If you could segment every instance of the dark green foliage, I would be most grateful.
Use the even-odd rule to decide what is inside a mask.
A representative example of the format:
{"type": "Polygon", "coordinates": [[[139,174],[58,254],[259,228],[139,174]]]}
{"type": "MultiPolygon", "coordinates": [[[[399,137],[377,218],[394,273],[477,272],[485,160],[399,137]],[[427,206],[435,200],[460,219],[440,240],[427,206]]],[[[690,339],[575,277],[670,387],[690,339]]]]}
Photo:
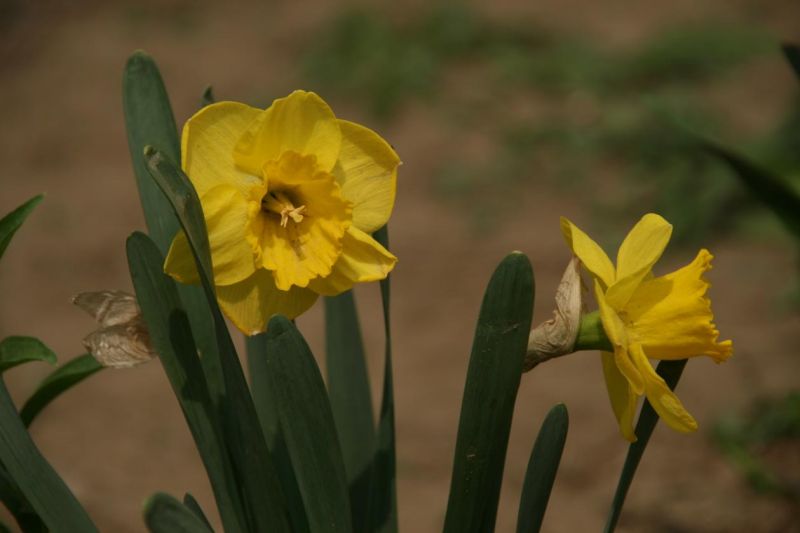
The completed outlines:
{"type": "Polygon", "coordinates": [[[0,373],[21,364],[34,361],[46,362],[52,365],[56,364],[57,358],[54,352],[38,339],[32,337],[18,336],[11,336],[0,341],[0,373]]]}
{"type": "Polygon", "coordinates": [[[568,427],[568,413],[565,405],[559,404],[552,408],[545,419],[540,430],[530,457],[521,496],[517,525],[517,533],[535,533],[540,531],[566,439],[568,427]]]}
{"type": "MultiPolygon", "coordinates": [[[[242,489],[242,496],[250,526],[256,530],[289,531],[289,526],[286,515],[286,503],[237,354],[215,297],[210,251],[201,205],[196,193],[189,180],[172,162],[155,149],[147,148],[145,152],[149,170],[171,205],[188,239],[213,321],[213,332],[216,339],[218,360],[214,367],[214,373],[205,373],[208,380],[223,378],[216,389],[222,392],[218,400],[222,427],[231,457],[236,478],[242,489]]],[[[212,355],[205,354],[204,361],[212,355]]]]}
{"type": "Polygon", "coordinates": [[[189,492],[184,495],[183,502],[184,506],[194,513],[203,523],[207,525],[209,530],[213,529],[208,519],[197,501],[189,492]]]}
{"type": "Polygon", "coordinates": [[[462,404],[450,492],[444,528],[445,533],[491,532],[494,527],[515,400],[520,382],[532,316],[534,286],[532,270],[526,255],[516,252],[506,257],[497,268],[486,290],[479,317],[472,350],[462,404]]]}
{"type": "MultiPolygon", "coordinates": [[[[630,444],[617,487],[604,531],[606,533],[612,533],[615,529],[620,516],[629,489],[650,438],[659,418],[652,406],[645,400],[636,425],[635,434],[638,440],[630,444]]],[[[673,391],[678,382],[688,360],[671,361],[663,360],[657,366],[656,371],[664,380],[669,388],[673,391]]]]}
{"type": "Polygon", "coordinates": [[[3,382],[0,379],[0,461],[7,472],[8,476],[19,489],[29,504],[49,530],[55,533],[90,532],[98,531],[89,517],[66,485],[38,450],[22,422],[3,382]]]}
{"type": "Polygon", "coordinates": [[[144,512],[145,522],[149,530],[153,533],[209,533],[213,530],[187,506],[168,494],[157,493],[146,501],[144,512]]]}
{"type": "Polygon", "coordinates": [[[328,394],[343,455],[345,468],[350,489],[350,504],[352,509],[354,530],[363,530],[370,496],[367,485],[357,481],[369,475],[374,449],[375,433],[370,385],[354,296],[350,290],[340,295],[325,298],[325,327],[328,394]]]}
{"type": "Polygon", "coordinates": [[[26,202],[5,216],[0,221],[0,259],[4,255],[5,251],[14,235],[21,226],[27,217],[43,198],[43,195],[37,195],[26,202]]]}
{"type": "Polygon", "coordinates": [[[348,532],[353,530],[349,502],[347,479],[332,412],[322,377],[308,346],[293,324],[285,317],[275,316],[270,321],[266,335],[267,345],[267,375],[291,462],[303,500],[310,531],[348,532]]]}
{"type": "Polygon", "coordinates": [[[104,368],[91,354],[84,354],[71,360],[51,373],[39,384],[34,392],[25,403],[20,411],[20,416],[25,426],[29,426],[40,412],[57,397],[85,379],[104,368]]]}

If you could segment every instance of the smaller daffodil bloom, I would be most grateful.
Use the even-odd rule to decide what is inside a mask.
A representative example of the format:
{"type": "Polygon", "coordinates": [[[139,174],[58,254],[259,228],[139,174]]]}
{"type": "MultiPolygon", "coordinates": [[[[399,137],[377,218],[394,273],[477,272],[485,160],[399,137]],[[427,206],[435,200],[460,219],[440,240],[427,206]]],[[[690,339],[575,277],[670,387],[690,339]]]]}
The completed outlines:
{"type": "Polygon", "coordinates": [[[681,433],[697,430],[697,423],[651,365],[649,359],[676,360],[705,355],[717,362],[725,361],[732,353],[732,341],[718,342],[719,333],[714,324],[710,301],[707,295],[709,284],[703,276],[711,267],[712,254],[703,248],[691,263],[667,275],[654,277],[651,270],[661,256],[671,236],[672,226],[658,214],[647,214],[634,226],[618,250],[616,267],[598,244],[569,220],[561,218],[561,227],[566,241],[592,277],[602,325],[614,352],[602,352],[602,365],[612,407],[624,438],[636,441],[633,424],[639,397],[644,394],[654,409],[667,425],[681,433]]]}
{"type": "MultiPolygon", "coordinates": [[[[328,105],[313,92],[296,91],[263,110],[235,102],[219,102],[203,108],[188,120],[182,131],[182,166],[197,192],[205,218],[210,247],[215,289],[220,307],[237,328],[249,335],[264,331],[271,315],[280,313],[292,319],[307,310],[320,295],[335,295],[352,288],[355,283],[384,279],[395,266],[396,257],[369,235],[387,223],[393,208],[399,159],[390,145],[371,129],[336,117],[328,105]]],[[[199,279],[186,236],[180,231],[172,242],[165,261],[164,271],[182,283],[198,283],[199,279]]]]}

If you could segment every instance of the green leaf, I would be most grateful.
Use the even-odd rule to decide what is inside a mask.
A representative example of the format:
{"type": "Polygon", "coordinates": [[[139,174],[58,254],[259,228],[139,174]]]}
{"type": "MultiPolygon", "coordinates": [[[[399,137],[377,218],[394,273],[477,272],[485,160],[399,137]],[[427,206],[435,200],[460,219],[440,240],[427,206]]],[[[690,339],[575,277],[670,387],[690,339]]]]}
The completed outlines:
{"type": "Polygon", "coordinates": [[[21,226],[27,217],[43,198],[41,194],[32,198],[0,219],[0,259],[3,256],[15,233],[21,226]]]}
{"type": "Polygon", "coordinates": [[[547,507],[552,487],[556,476],[566,439],[568,427],[568,413],[566,407],[562,404],[558,404],[551,409],[544,421],[538,435],[530,457],[523,486],[518,517],[517,528],[517,533],[536,533],[540,530],[547,507]]]}
{"type": "MultiPolygon", "coordinates": [[[[221,377],[223,381],[218,386],[221,393],[218,406],[223,429],[251,523],[251,528],[258,531],[268,530],[278,532],[290,530],[286,515],[286,503],[237,354],[221,312],[217,304],[214,289],[210,250],[201,205],[196,193],[189,180],[170,160],[154,149],[146,149],[145,154],[151,174],[169,201],[186,235],[193,254],[206,299],[211,310],[217,347],[215,367],[221,369],[221,376],[214,375],[206,377],[221,377]]],[[[204,354],[204,361],[212,354],[204,354]]]]}
{"type": "Polygon", "coordinates": [[[201,99],[201,108],[209,105],[215,103],[215,98],[213,92],[213,88],[209,84],[203,92],[201,99]]]}
{"type": "MultiPolygon", "coordinates": [[[[376,436],[373,464],[368,476],[355,481],[353,492],[367,490],[370,495],[369,508],[369,522],[367,530],[385,533],[397,533],[398,527],[396,477],[396,448],[392,358],[390,312],[390,275],[380,282],[384,322],[385,342],[384,376],[381,407],[376,436]],[[367,484],[366,489],[360,488],[362,484],[367,484]]],[[[387,249],[389,249],[388,225],[374,232],[374,238],[387,249]]]]}
{"type": "MultiPolygon", "coordinates": [[[[617,487],[604,531],[606,533],[612,533],[615,529],[623,507],[627,493],[647,445],[658,420],[658,416],[648,401],[644,401],[635,430],[638,441],[630,444],[617,487]]],[[[664,380],[670,389],[674,390],[680,378],[687,361],[686,359],[670,361],[664,360],[658,364],[656,371],[664,380]]]]}
{"type": "Polygon", "coordinates": [[[702,145],[704,149],[729,165],[752,195],[764,203],[781,221],[784,225],[796,238],[800,240],[800,194],[779,177],[747,160],[743,157],[721,146],[710,141],[703,141],[702,145]]]}
{"type": "Polygon", "coordinates": [[[325,386],[315,360],[305,341],[294,325],[285,317],[277,315],[270,320],[266,333],[267,347],[267,376],[286,442],[288,451],[304,503],[310,531],[353,532],[344,463],[325,386]]]}
{"type": "Polygon", "coordinates": [[[92,532],[98,531],[88,515],[66,485],[36,447],[19,417],[4,383],[0,379],[0,462],[6,469],[10,477],[34,510],[53,533],[92,532]]]}
{"type": "MultiPolygon", "coordinates": [[[[180,142],[168,95],[155,61],[143,51],[137,51],[128,59],[123,78],[123,106],[132,162],[148,232],[162,254],[166,255],[172,240],[180,227],[170,205],[152,179],[142,156],[145,146],[150,145],[156,146],[169,159],[176,164],[180,164],[180,142]]],[[[196,344],[201,353],[211,355],[202,358],[212,397],[215,402],[224,394],[219,359],[212,317],[202,289],[196,286],[182,285],[177,289],[188,314],[196,344]]]]}
{"type": "Polygon", "coordinates": [[[212,533],[212,529],[188,507],[175,498],[165,493],[156,493],[146,502],[144,512],[145,522],[149,530],[153,533],[212,533]]]}
{"type": "Polygon", "coordinates": [[[184,506],[194,513],[208,528],[209,530],[213,530],[210,522],[203,511],[201,507],[195,498],[188,492],[184,494],[183,502],[184,506]]]}
{"type": "Polygon", "coordinates": [[[127,252],[131,276],[139,305],[148,328],[151,342],[157,353],[179,403],[209,477],[225,530],[235,532],[247,531],[245,509],[238,490],[238,482],[229,458],[229,451],[223,436],[222,425],[210,395],[185,312],[181,306],[174,281],[162,272],[163,257],[151,239],[141,233],[133,233],[127,241],[127,252]]]}
{"type": "Polygon", "coordinates": [[[17,486],[13,481],[7,471],[0,464],[0,499],[7,509],[13,516],[21,530],[27,533],[47,533],[47,528],[28,502],[17,486]]]}
{"type": "Polygon", "coordinates": [[[800,79],[800,49],[797,45],[789,44],[784,44],[782,47],[784,54],[786,58],[789,62],[796,76],[800,79]]]}
{"type": "Polygon", "coordinates": [[[309,531],[309,526],[302,497],[286,444],[285,438],[280,425],[278,411],[273,397],[267,364],[267,335],[263,333],[252,336],[245,336],[247,355],[251,385],[251,392],[258,416],[285,496],[291,525],[293,533],[305,533],[309,531]]]}
{"type": "Polygon", "coordinates": [[[531,266],[525,254],[515,252],[506,257],[497,268],[485,292],[472,349],[462,404],[449,498],[444,528],[445,533],[487,532],[494,529],[507,447],[515,401],[521,377],[532,317],[534,284],[531,266]]]}
{"type": "Polygon", "coordinates": [[[20,411],[20,416],[25,426],[29,426],[40,412],[52,401],[75,385],[104,368],[91,354],[84,354],[71,360],[47,376],[38,386],[34,392],[25,403],[20,411]]]}
{"type": "Polygon", "coordinates": [[[177,128],[168,96],[159,71],[153,59],[143,51],[137,51],[128,59],[123,76],[123,106],[129,146],[132,162],[149,235],[156,243],[160,251],[165,254],[179,227],[177,219],[172,213],[169,204],[149,175],[142,154],[146,145],[154,145],[176,164],[180,164],[180,144],[177,128]]]}
{"type": "Polygon", "coordinates": [[[328,394],[344,459],[345,468],[350,489],[350,500],[355,531],[365,530],[370,494],[365,484],[359,484],[358,480],[369,474],[373,456],[375,435],[371,394],[365,355],[353,292],[347,291],[337,296],[325,298],[325,329],[328,394]]]}
{"type": "Polygon", "coordinates": [[[9,369],[17,365],[33,361],[37,361],[46,362],[52,365],[56,364],[57,358],[54,352],[38,339],[32,337],[18,336],[11,336],[0,341],[0,372],[4,372],[9,369]]]}

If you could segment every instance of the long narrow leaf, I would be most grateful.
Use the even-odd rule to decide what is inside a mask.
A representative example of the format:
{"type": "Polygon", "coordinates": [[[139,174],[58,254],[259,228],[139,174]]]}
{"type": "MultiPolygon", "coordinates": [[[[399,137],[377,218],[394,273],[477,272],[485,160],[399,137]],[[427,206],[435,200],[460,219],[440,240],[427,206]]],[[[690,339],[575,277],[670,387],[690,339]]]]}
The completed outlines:
{"type": "Polygon", "coordinates": [[[491,532],[494,528],[514,405],[520,381],[532,316],[534,286],[531,266],[526,255],[516,252],[506,257],[497,268],[486,290],[479,317],[472,350],[462,404],[450,492],[444,528],[445,533],[491,532]]]}
{"type": "MultiPolygon", "coordinates": [[[[625,501],[626,496],[644,452],[654,429],[658,421],[658,416],[648,401],[644,401],[635,430],[637,441],[630,444],[617,487],[604,531],[606,533],[612,533],[615,529],[625,501]]],[[[656,371],[664,380],[670,389],[674,390],[681,376],[687,361],[686,359],[671,361],[663,360],[658,365],[656,371]]]]}
{"type": "Polygon", "coordinates": [[[709,141],[704,141],[702,145],[708,152],[717,157],[729,165],[749,191],[754,196],[764,203],[781,221],[784,225],[796,238],[800,240],[800,194],[777,176],[729,150],[719,145],[709,141]]]}
{"type": "Polygon", "coordinates": [[[34,361],[45,362],[53,365],[57,363],[57,358],[54,352],[41,341],[33,337],[19,336],[11,336],[0,341],[0,373],[21,364],[34,361]]]}
{"type": "Polygon", "coordinates": [[[0,220],[0,259],[4,254],[14,235],[31,212],[38,204],[43,199],[43,195],[37,195],[24,203],[20,206],[9,213],[0,220]]]}
{"type": "Polygon", "coordinates": [[[20,411],[20,417],[27,428],[38,414],[52,401],[75,385],[104,368],[91,354],[84,354],[71,360],[47,376],[38,386],[34,392],[25,403],[20,411]]]}
{"type": "Polygon", "coordinates": [[[337,296],[325,298],[325,329],[328,394],[344,459],[345,468],[350,489],[350,499],[354,528],[359,531],[364,530],[370,494],[363,484],[357,483],[369,470],[373,459],[375,434],[370,386],[366,361],[354,296],[351,290],[337,296]]]}
{"type": "Polygon", "coordinates": [[[187,237],[213,319],[214,333],[217,343],[218,366],[222,373],[224,393],[220,398],[219,408],[226,440],[247,507],[251,528],[258,531],[271,531],[280,532],[289,530],[285,500],[236,351],[217,303],[214,290],[210,251],[201,205],[195,191],[187,177],[168,159],[155,149],[145,150],[149,171],[169,201],[187,237]]]}
{"type": "Polygon", "coordinates": [[[151,341],[160,358],[163,367],[179,403],[209,477],[226,531],[247,532],[245,508],[240,498],[237,480],[231,463],[216,409],[212,402],[185,312],[181,306],[174,282],[162,272],[163,257],[153,242],[142,233],[135,233],[128,238],[127,247],[129,265],[137,299],[147,326],[151,341]]]}
{"type": "Polygon", "coordinates": [[[551,409],[544,421],[535,442],[528,465],[522,491],[517,526],[517,533],[536,533],[540,531],[543,520],[566,440],[568,425],[568,413],[566,407],[561,403],[551,409]]]}
{"type": "Polygon", "coordinates": [[[782,48],[785,56],[792,68],[794,72],[798,79],[800,79],[800,49],[797,45],[791,44],[784,44],[782,48]]]}
{"type": "Polygon", "coordinates": [[[10,477],[45,524],[53,533],[92,532],[98,531],[86,512],[63,481],[35,446],[22,422],[3,382],[0,379],[0,461],[5,467],[10,477]]]}
{"type": "Polygon", "coordinates": [[[0,500],[16,521],[20,529],[26,533],[47,533],[47,528],[26,499],[5,469],[0,464],[0,500]]]}
{"type": "Polygon", "coordinates": [[[211,528],[190,509],[178,500],[168,494],[157,493],[146,502],[144,511],[145,521],[150,532],[155,533],[212,533],[211,528]]]}
{"type": "MultiPolygon", "coordinates": [[[[181,154],[178,134],[168,95],[155,61],[143,51],[137,51],[128,59],[123,78],[123,107],[132,162],[148,232],[162,254],[166,255],[172,240],[180,228],[179,223],[168,202],[152,179],[142,156],[145,146],[152,145],[158,147],[166,157],[179,166],[181,154]]],[[[212,398],[216,403],[224,393],[212,317],[202,289],[196,286],[180,285],[178,291],[188,315],[197,347],[202,355],[201,359],[208,379],[212,398]]]]}
{"type": "MultiPolygon", "coordinates": [[[[369,522],[366,531],[385,533],[397,533],[398,527],[396,477],[396,447],[391,328],[390,313],[390,275],[380,282],[383,310],[385,342],[384,375],[380,416],[376,436],[373,463],[368,476],[355,480],[353,492],[368,491],[370,495],[369,504],[369,522]],[[360,487],[366,485],[366,489],[360,487]]],[[[389,249],[388,225],[375,232],[374,236],[385,248],[389,249]]]]}
{"type": "Polygon", "coordinates": [[[267,335],[263,333],[258,335],[246,337],[246,346],[249,372],[251,383],[251,392],[258,416],[283,489],[293,533],[309,533],[309,526],[302,497],[287,448],[285,439],[280,424],[278,412],[272,393],[267,364],[267,335]]]}
{"type": "Polygon", "coordinates": [[[195,498],[189,493],[184,494],[183,502],[184,506],[194,513],[208,528],[209,530],[213,530],[213,529],[209,521],[201,507],[195,498]]]}
{"type": "Polygon", "coordinates": [[[276,316],[271,319],[266,333],[268,378],[286,442],[287,448],[305,506],[310,531],[341,532],[353,532],[345,469],[331,409],[323,380],[313,356],[305,341],[292,323],[284,317],[276,316]]]}

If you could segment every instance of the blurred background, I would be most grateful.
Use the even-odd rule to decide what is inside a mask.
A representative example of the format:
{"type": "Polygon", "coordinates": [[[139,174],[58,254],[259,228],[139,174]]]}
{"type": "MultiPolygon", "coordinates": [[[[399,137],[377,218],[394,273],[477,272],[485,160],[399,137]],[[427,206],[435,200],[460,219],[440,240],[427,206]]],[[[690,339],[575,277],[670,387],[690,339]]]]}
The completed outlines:
{"type": "MultiPolygon", "coordinates": [[[[388,7],[323,2],[217,3],[182,0],[122,2],[0,0],[0,212],[5,213],[42,190],[48,194],[17,236],[0,265],[0,332],[41,337],[64,361],[83,352],[81,339],[95,327],[69,300],[81,290],[131,289],[124,249],[125,237],[143,227],[121,110],[121,74],[126,58],[143,47],[158,61],[180,125],[198,108],[203,90],[211,83],[217,97],[264,107],[297,87],[317,91],[341,117],[369,125],[393,144],[403,160],[391,230],[391,246],[400,260],[393,276],[400,530],[437,531],[443,522],[460,404],[473,329],[485,285],[498,261],[511,250],[521,249],[532,259],[538,284],[534,323],[550,318],[554,289],[570,256],[559,232],[559,216],[568,216],[613,252],[629,228],[646,212],[658,211],[674,224],[674,239],[656,271],[663,274],[690,261],[701,246],[715,253],[712,296],[721,337],[734,339],[735,357],[723,365],[692,359],[679,386],[679,396],[701,424],[699,433],[688,436],[657,428],[629,496],[619,530],[669,532],[800,531],[796,485],[800,476],[798,381],[800,370],[797,247],[770,212],[749,197],[730,170],[693,148],[691,131],[722,140],[797,183],[800,175],[800,112],[797,82],[780,54],[779,43],[800,39],[800,3],[788,0],[677,0],[667,3],[499,0],[491,3],[400,1],[388,7]]],[[[212,509],[211,491],[178,407],[158,361],[130,370],[101,372],[56,401],[32,427],[35,440],[104,531],[142,531],[141,502],[154,491],[195,494],[206,509],[212,509]]],[[[571,428],[544,528],[547,532],[597,531],[602,527],[627,446],[620,436],[606,395],[598,354],[586,352],[550,362],[523,378],[509,449],[497,531],[512,531],[529,452],[545,412],[558,401],[570,409],[571,428]]],[[[357,290],[374,383],[381,379],[382,340],[377,286],[357,290]]],[[[50,369],[28,364],[6,375],[15,397],[25,397],[50,369]]],[[[318,357],[323,355],[320,304],[299,321],[318,357]]]]}

